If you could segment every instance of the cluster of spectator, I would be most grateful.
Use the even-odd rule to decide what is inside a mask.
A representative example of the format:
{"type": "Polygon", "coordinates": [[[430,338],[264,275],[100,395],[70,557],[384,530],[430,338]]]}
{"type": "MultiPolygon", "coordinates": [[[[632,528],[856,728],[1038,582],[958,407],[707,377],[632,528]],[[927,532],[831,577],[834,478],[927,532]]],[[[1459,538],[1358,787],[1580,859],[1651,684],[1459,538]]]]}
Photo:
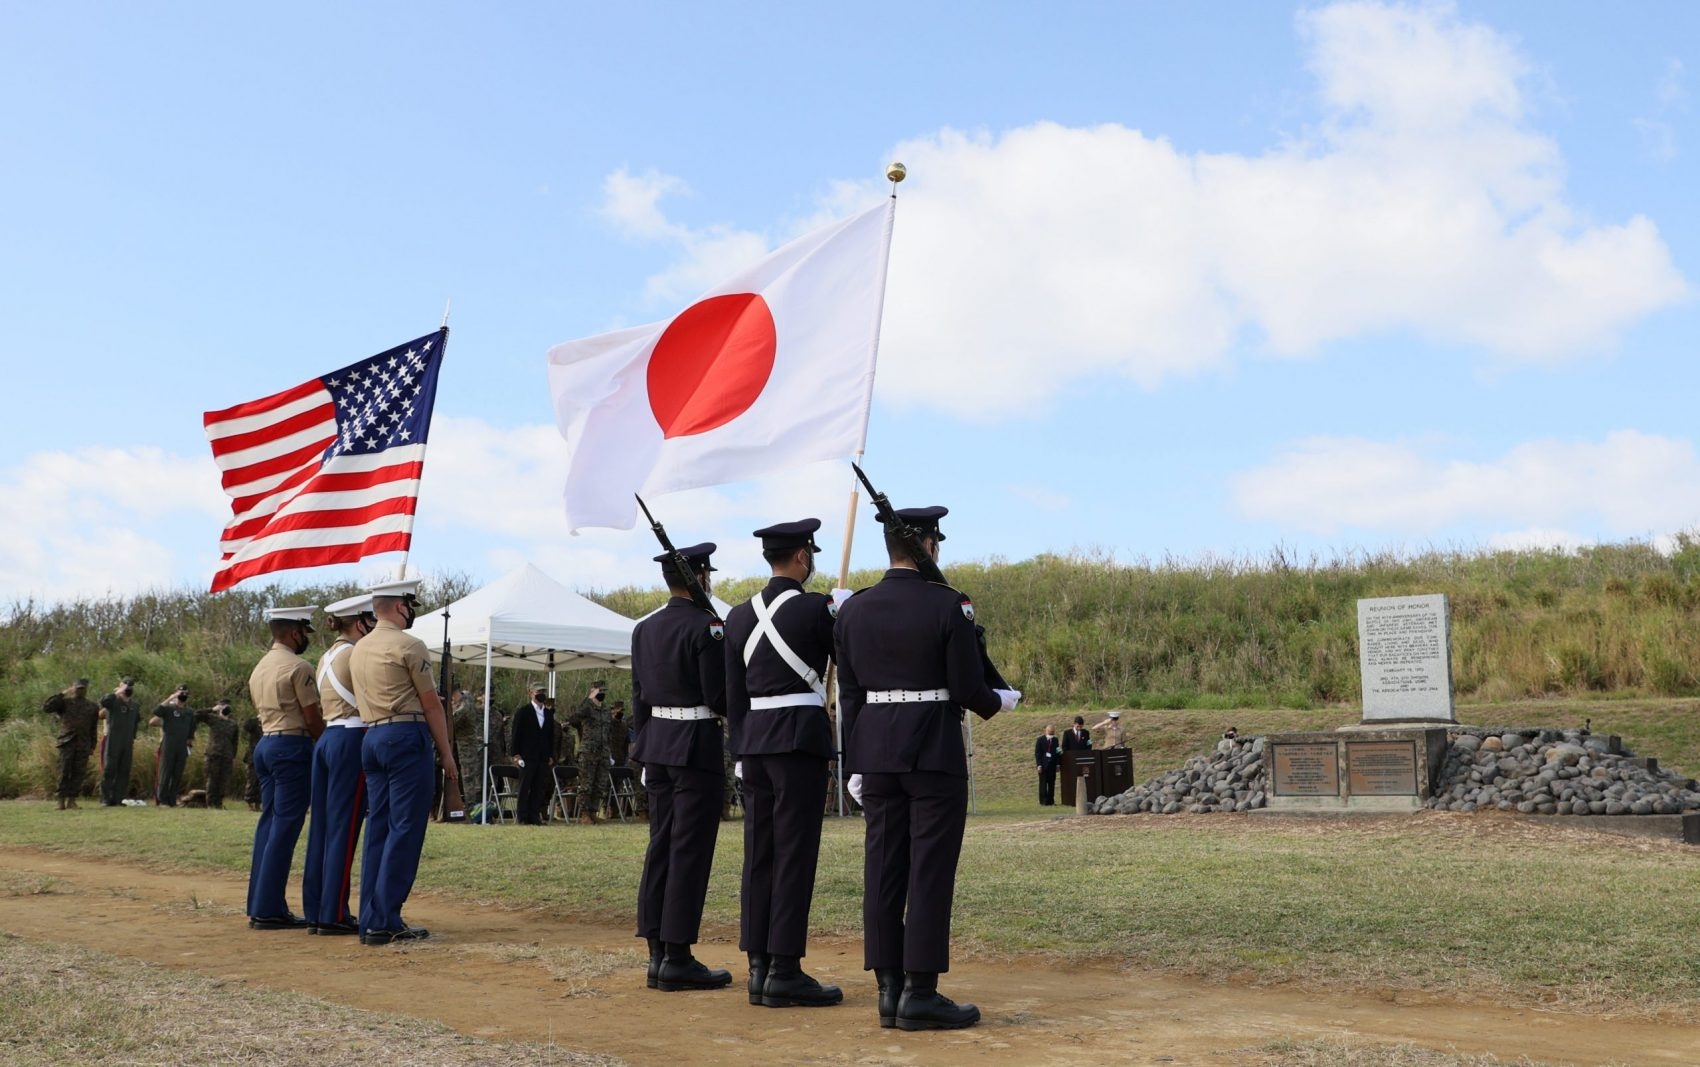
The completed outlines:
{"type": "Polygon", "coordinates": [[[486,818],[492,818],[501,782],[513,782],[515,821],[534,826],[549,820],[555,792],[574,797],[580,823],[599,823],[613,808],[612,789],[618,769],[628,768],[634,777],[639,769],[629,763],[632,732],[623,700],[609,702],[606,682],[597,680],[570,714],[559,715],[556,700],[541,683],[528,686],[528,699],[508,713],[493,707],[489,713],[489,778],[484,780],[485,695],[473,696],[458,688],[451,693],[450,709],[453,740],[463,780],[467,800],[483,808],[486,818]]]}
{"type": "MultiPolygon", "coordinates": [[[[44,702],[43,712],[54,716],[57,724],[58,778],[56,794],[60,810],[79,808],[78,800],[87,790],[90,759],[98,757],[99,797],[105,807],[139,802],[132,797],[134,750],[138,735],[144,724],[133,677],[125,676],[97,703],[88,699],[89,679],[79,678],[44,702]]],[[[205,764],[207,788],[196,798],[212,808],[222,808],[237,754],[240,725],[231,715],[231,701],[221,698],[208,709],[192,708],[189,687],[185,682],[155,706],[144,726],[157,733],[153,801],[158,806],[176,806],[194,792],[184,790],[184,773],[199,728],[206,728],[205,764]]]]}
{"type": "Polygon", "coordinates": [[[1071,751],[1087,751],[1094,748],[1093,731],[1099,732],[1098,749],[1117,749],[1126,747],[1126,733],[1120,722],[1120,711],[1113,711],[1102,721],[1088,729],[1083,716],[1076,715],[1071,726],[1061,738],[1057,737],[1054,725],[1047,725],[1042,735],[1036,739],[1034,751],[1035,765],[1039,773],[1039,803],[1044,806],[1054,805],[1057,772],[1061,765],[1063,753],[1071,751]]]}

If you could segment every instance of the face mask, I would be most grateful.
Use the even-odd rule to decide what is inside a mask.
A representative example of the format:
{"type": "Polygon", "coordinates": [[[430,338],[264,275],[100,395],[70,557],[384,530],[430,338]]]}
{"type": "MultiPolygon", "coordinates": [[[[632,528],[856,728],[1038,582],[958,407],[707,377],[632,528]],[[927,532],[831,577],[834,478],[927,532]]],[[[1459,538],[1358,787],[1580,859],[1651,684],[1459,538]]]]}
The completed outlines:
{"type": "Polygon", "coordinates": [[[805,555],[808,563],[807,572],[801,583],[806,585],[816,572],[815,554],[812,552],[806,552],[805,555]]]}
{"type": "Polygon", "coordinates": [[[417,609],[413,603],[410,601],[404,604],[404,608],[406,617],[406,624],[403,629],[410,629],[417,617],[417,609]]]}

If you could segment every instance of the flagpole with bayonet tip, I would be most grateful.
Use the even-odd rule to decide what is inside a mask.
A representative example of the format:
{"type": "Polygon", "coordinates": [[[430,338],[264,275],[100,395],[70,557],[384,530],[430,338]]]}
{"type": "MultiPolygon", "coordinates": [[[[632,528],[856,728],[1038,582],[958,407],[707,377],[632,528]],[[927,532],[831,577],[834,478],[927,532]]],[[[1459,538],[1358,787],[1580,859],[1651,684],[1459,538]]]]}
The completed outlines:
{"type": "MultiPolygon", "coordinates": [[[[445,309],[440,331],[440,340],[446,342],[452,298],[445,300],[445,309]]],[[[411,538],[409,538],[409,548],[403,550],[397,573],[397,580],[404,580],[408,577],[406,572],[411,538]]],[[[411,535],[411,517],[410,515],[408,529],[411,535]]],[[[423,447],[420,459],[422,469],[423,457],[423,447]]],[[[417,494],[415,498],[415,506],[417,499],[417,494]]]]}
{"type": "MultiPolygon", "coordinates": [[[[907,177],[907,169],[902,162],[891,162],[884,174],[892,184],[880,271],[879,296],[875,311],[872,346],[873,356],[870,363],[860,436],[854,456],[838,584],[838,588],[847,588],[856,517],[859,501],[859,480],[853,469],[863,460],[871,412],[871,405],[884,303],[897,196],[897,185],[907,177]]],[[[844,743],[842,718],[837,709],[836,668],[834,663],[827,681],[829,702],[834,708],[833,718],[836,737],[835,749],[838,754],[837,799],[840,817],[847,815],[846,780],[843,770],[844,743]]]]}

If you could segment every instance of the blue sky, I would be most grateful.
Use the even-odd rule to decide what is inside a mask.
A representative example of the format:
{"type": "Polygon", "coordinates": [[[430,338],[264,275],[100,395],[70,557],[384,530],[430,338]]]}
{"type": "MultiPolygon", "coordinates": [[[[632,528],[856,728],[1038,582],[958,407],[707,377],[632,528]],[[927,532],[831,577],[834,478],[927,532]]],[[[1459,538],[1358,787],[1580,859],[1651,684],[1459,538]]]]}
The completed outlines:
{"type": "MultiPolygon", "coordinates": [[[[1691,4],[1473,3],[1434,5],[939,4],[825,13],[806,5],[103,5],[67,3],[0,8],[0,348],[12,400],[0,434],[0,598],[93,594],[206,583],[224,513],[199,414],[274,391],[429,331],[454,304],[412,563],[492,579],[526,557],[580,589],[651,580],[646,531],[565,532],[543,352],[562,340],[663,317],[824,213],[845,213],[879,196],[888,159],[912,168],[900,198],[868,466],[900,503],[950,505],[949,553],[963,559],[1096,550],[1124,559],[1360,550],[1662,538],[1700,523],[1700,462],[1692,415],[1698,388],[1700,9],[1691,4]]],[[[721,540],[733,575],[760,569],[750,528],[815,513],[836,560],[848,473],[831,466],[652,501],[679,538],[721,540]]],[[[875,566],[879,542],[864,525],[855,562],[875,566]]]]}

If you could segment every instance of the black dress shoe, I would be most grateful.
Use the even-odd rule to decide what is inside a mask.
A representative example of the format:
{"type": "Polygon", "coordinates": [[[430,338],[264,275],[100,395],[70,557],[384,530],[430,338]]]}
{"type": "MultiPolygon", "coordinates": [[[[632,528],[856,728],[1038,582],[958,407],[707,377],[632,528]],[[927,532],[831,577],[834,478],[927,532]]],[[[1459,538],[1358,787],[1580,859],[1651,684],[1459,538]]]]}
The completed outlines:
{"type": "Polygon", "coordinates": [[[767,954],[751,952],[748,956],[749,964],[749,975],[747,987],[749,1003],[758,1006],[762,1004],[763,989],[769,969],[769,958],[767,954]]]}
{"type": "Polygon", "coordinates": [[[904,973],[898,969],[876,969],[875,974],[878,985],[878,1007],[879,1023],[882,1028],[895,1028],[898,1005],[904,986],[904,973]]]}
{"type": "Polygon", "coordinates": [[[906,989],[899,1000],[895,1023],[898,1029],[909,1031],[959,1029],[975,1025],[981,1018],[977,1007],[971,1004],[958,1005],[949,998],[938,993],[936,989],[920,991],[906,989]]]}
{"type": "Polygon", "coordinates": [[[428,939],[430,935],[428,929],[420,927],[411,927],[404,924],[402,928],[395,930],[374,930],[368,931],[360,936],[360,942],[365,945],[376,947],[393,943],[418,941],[428,939]]]}
{"type": "Polygon", "coordinates": [[[281,916],[265,917],[251,917],[248,924],[251,929],[298,929],[305,928],[311,925],[308,920],[303,917],[290,914],[281,916]]]}
{"type": "Polygon", "coordinates": [[[646,984],[649,989],[658,989],[658,978],[659,970],[664,958],[663,944],[656,938],[647,938],[649,953],[646,984]]]}
{"type": "Polygon", "coordinates": [[[309,933],[321,936],[344,936],[358,934],[358,925],[350,921],[340,923],[318,924],[309,929],[309,933]]]}
{"type": "Polygon", "coordinates": [[[731,974],[727,969],[709,968],[693,957],[687,950],[683,952],[670,950],[658,969],[657,978],[657,988],[663,991],[700,990],[723,988],[731,984],[731,974]]]}
{"type": "Polygon", "coordinates": [[[824,985],[802,971],[798,957],[774,956],[765,980],[761,1004],[770,1007],[807,1007],[836,1005],[842,1002],[843,995],[838,986],[824,985]]]}

